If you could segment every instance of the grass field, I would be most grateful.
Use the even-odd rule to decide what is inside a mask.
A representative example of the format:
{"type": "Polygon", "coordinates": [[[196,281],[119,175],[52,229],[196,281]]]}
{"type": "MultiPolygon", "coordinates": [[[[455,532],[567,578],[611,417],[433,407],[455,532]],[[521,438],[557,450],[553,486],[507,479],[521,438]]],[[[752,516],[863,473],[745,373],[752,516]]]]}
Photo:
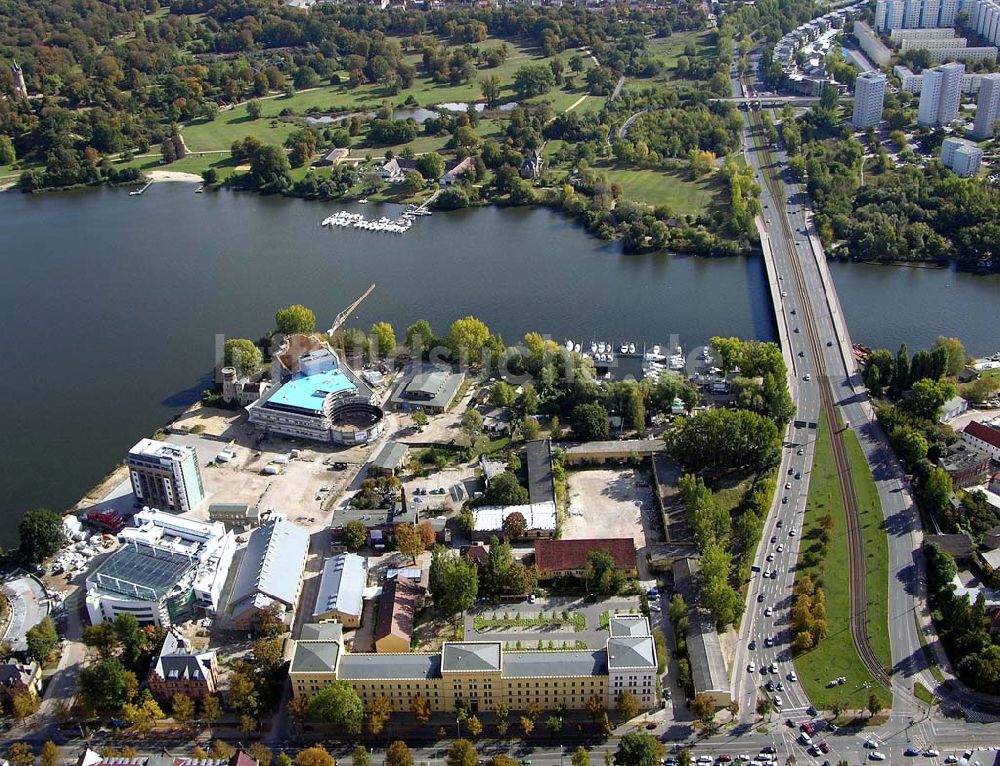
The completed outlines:
{"type": "MultiPolygon", "coordinates": [[[[817,707],[828,709],[836,700],[845,703],[849,709],[864,709],[870,692],[865,683],[877,689],[887,707],[891,701],[891,692],[880,687],[864,666],[852,642],[849,620],[850,606],[850,584],[844,573],[849,572],[849,549],[845,511],[837,475],[829,425],[822,419],[817,433],[816,452],[811,477],[801,545],[803,550],[812,545],[820,545],[816,538],[822,517],[830,513],[835,521],[822,574],[815,568],[800,567],[799,574],[809,574],[821,581],[825,592],[828,629],[828,635],[817,647],[797,657],[795,663],[800,682],[809,698],[817,707]],[[840,676],[848,678],[845,685],[827,688],[828,682],[840,676]]],[[[848,440],[853,473],[860,475],[860,466],[856,465],[854,453],[848,440]]],[[[887,599],[887,582],[884,575],[881,584],[882,600],[887,599]]],[[[885,539],[882,534],[882,561],[886,560],[885,539]]],[[[859,503],[864,504],[863,488],[858,488],[859,503]]],[[[869,599],[880,592],[869,585],[869,599]]],[[[877,551],[868,551],[874,557],[877,551]]],[[[873,576],[869,571],[870,584],[873,576]]]]}
{"type": "MultiPolygon", "coordinates": [[[[294,122],[278,119],[279,112],[288,109],[301,116],[314,107],[326,112],[376,110],[384,106],[402,106],[410,95],[421,106],[430,106],[442,103],[482,101],[482,95],[479,80],[488,75],[497,75],[502,83],[502,101],[516,99],[512,80],[518,68],[525,64],[551,61],[531,49],[508,42],[511,54],[501,66],[490,69],[481,69],[470,83],[458,85],[436,83],[421,75],[415,78],[412,87],[392,96],[384,86],[376,84],[351,88],[346,85],[331,85],[299,91],[290,96],[280,95],[261,98],[262,117],[255,121],[248,120],[246,102],[223,112],[213,121],[195,120],[182,127],[182,133],[191,151],[228,149],[233,141],[251,134],[268,143],[282,143],[288,135],[300,126],[294,122]]],[[[558,87],[530,101],[549,100],[557,112],[563,111],[586,93],[582,73],[576,77],[577,87],[570,92],[558,87]]],[[[603,98],[588,97],[578,108],[600,109],[603,98]]],[[[564,51],[556,56],[566,63],[577,51],[564,51]]],[[[480,45],[490,47],[501,44],[501,40],[491,39],[480,45]]],[[[592,66],[589,58],[585,58],[587,67],[592,66]]]]}
{"type": "Polygon", "coordinates": [[[716,54],[715,32],[704,30],[700,31],[677,32],[669,37],[652,39],[647,42],[647,48],[666,66],[666,72],[654,78],[657,83],[681,85],[685,83],[694,84],[699,81],[678,76],[676,66],[678,58],[683,55],[685,48],[689,42],[693,42],[697,52],[697,56],[701,58],[714,58],[716,54]]]}
{"type": "Polygon", "coordinates": [[[696,181],[689,180],[683,171],[667,172],[630,168],[608,164],[598,164],[593,167],[598,172],[607,175],[609,182],[621,184],[626,199],[653,205],[666,205],[678,214],[700,214],[712,207],[721,203],[724,186],[720,182],[718,173],[696,181]]]}

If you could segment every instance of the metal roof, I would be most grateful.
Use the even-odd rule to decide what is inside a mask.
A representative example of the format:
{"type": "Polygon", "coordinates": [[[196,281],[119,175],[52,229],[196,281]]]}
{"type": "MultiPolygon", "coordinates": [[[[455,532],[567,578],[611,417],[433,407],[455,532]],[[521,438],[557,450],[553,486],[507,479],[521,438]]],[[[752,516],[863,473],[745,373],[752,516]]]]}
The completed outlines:
{"type": "Polygon", "coordinates": [[[365,654],[345,653],[341,659],[337,677],[342,680],[414,679],[423,679],[440,677],[441,658],[439,654],[430,655],[422,654],[365,654]]]}
{"type": "Polygon", "coordinates": [[[325,560],[322,575],[312,616],[317,617],[336,611],[346,614],[360,616],[362,609],[362,592],[367,583],[367,563],[363,557],[352,553],[343,553],[325,560]]]}
{"type": "Polygon", "coordinates": [[[442,672],[495,672],[500,670],[501,664],[501,644],[497,642],[445,642],[442,651],[442,672]]]}
{"type": "Polygon", "coordinates": [[[607,675],[607,654],[603,649],[594,651],[547,651],[525,652],[503,652],[503,677],[508,678],[579,677],[607,675]]]}
{"type": "Polygon", "coordinates": [[[343,633],[343,627],[341,623],[332,620],[332,622],[316,623],[308,623],[302,626],[299,641],[315,641],[322,640],[326,641],[335,640],[341,640],[343,633]]]}
{"type": "Polygon", "coordinates": [[[248,601],[259,594],[293,607],[299,588],[299,584],[309,546],[309,532],[284,519],[278,518],[254,530],[251,534],[239,568],[230,601],[236,613],[251,605],[248,601]]]}
{"type": "Polygon", "coordinates": [[[512,513],[517,512],[523,514],[528,530],[554,530],[556,526],[556,507],[553,501],[543,503],[503,507],[499,506],[486,506],[473,509],[474,521],[474,531],[494,531],[502,529],[503,520],[512,513]]]}
{"type": "Polygon", "coordinates": [[[335,369],[307,376],[299,374],[283,385],[269,397],[264,406],[280,406],[314,413],[323,412],[327,396],[356,391],[356,385],[339,369],[335,369]]]}
{"type": "Polygon", "coordinates": [[[383,470],[396,470],[405,457],[408,451],[408,445],[394,441],[387,441],[373,459],[372,464],[375,468],[383,470]]]}
{"type": "Polygon", "coordinates": [[[337,661],[341,648],[339,643],[335,641],[300,641],[296,643],[290,666],[290,672],[318,673],[335,671],[337,667],[337,661]]]}
{"type": "Polygon", "coordinates": [[[550,441],[547,439],[527,442],[525,452],[529,498],[529,503],[536,504],[555,500],[555,487],[552,469],[552,459],[550,441]]]}
{"type": "Polygon", "coordinates": [[[609,638],[607,646],[609,668],[618,669],[643,668],[643,669],[656,668],[655,650],[652,637],[648,636],[630,636],[609,638]]]}
{"type": "Polygon", "coordinates": [[[647,636],[651,635],[648,623],[644,616],[637,614],[625,614],[612,616],[609,623],[609,629],[612,637],[633,636],[647,636]]]}

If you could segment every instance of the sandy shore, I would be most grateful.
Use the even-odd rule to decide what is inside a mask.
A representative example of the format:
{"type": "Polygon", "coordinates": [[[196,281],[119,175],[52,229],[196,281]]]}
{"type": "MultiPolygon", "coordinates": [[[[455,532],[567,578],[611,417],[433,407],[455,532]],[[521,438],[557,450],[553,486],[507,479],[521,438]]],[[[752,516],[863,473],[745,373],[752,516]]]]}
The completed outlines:
{"type": "Polygon", "coordinates": [[[196,174],[162,170],[152,170],[145,173],[151,181],[158,182],[164,181],[171,182],[203,182],[202,177],[196,174]]]}

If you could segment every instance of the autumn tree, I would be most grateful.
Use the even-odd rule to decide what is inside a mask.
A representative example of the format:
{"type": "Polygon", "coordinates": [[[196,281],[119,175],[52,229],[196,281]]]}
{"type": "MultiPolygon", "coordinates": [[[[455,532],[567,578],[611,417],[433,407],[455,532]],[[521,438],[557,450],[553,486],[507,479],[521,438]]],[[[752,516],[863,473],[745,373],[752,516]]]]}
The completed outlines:
{"type": "Polygon", "coordinates": [[[381,694],[373,699],[368,710],[368,725],[371,732],[376,735],[380,733],[388,722],[391,716],[392,709],[390,700],[385,695],[381,694]]]}
{"type": "Polygon", "coordinates": [[[419,528],[414,524],[402,524],[395,527],[395,533],[397,548],[403,554],[411,557],[412,562],[415,564],[418,556],[424,552],[425,548],[424,538],[419,528]]]}
{"type": "Polygon", "coordinates": [[[302,750],[296,755],[295,762],[295,766],[336,766],[334,757],[324,748],[320,746],[313,746],[302,750]]]}
{"type": "Polygon", "coordinates": [[[429,720],[432,714],[431,706],[429,700],[418,693],[412,698],[411,705],[411,709],[417,721],[422,724],[426,724],[429,720]]]}
{"type": "Polygon", "coordinates": [[[385,760],[385,766],[413,766],[413,757],[409,747],[402,741],[398,740],[391,743],[386,751],[385,760]]]}

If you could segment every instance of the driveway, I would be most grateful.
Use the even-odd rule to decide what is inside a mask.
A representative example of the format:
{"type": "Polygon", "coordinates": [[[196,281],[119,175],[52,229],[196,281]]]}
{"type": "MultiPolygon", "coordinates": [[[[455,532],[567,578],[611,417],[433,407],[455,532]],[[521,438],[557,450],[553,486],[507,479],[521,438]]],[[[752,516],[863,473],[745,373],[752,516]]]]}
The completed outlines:
{"type": "Polygon", "coordinates": [[[30,576],[24,575],[4,583],[4,589],[11,603],[11,616],[3,639],[10,641],[15,651],[25,651],[27,647],[25,635],[27,631],[42,621],[49,611],[49,603],[43,587],[39,581],[30,576]]]}

